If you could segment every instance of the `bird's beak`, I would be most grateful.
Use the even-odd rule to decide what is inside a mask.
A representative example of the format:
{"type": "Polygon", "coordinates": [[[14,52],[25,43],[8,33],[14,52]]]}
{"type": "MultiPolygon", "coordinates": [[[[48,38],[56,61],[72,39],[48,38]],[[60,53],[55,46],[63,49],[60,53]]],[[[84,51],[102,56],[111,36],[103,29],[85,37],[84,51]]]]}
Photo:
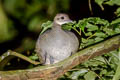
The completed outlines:
{"type": "Polygon", "coordinates": [[[73,23],[73,21],[71,20],[66,20],[62,23],[64,24],[69,23],[73,23]]]}
{"type": "Polygon", "coordinates": [[[65,20],[61,22],[56,22],[57,24],[62,25],[64,24],[74,22],[71,20],[65,20]]]}
{"type": "Polygon", "coordinates": [[[65,22],[68,23],[72,23],[74,21],[70,20],[66,20],[65,22]]]}

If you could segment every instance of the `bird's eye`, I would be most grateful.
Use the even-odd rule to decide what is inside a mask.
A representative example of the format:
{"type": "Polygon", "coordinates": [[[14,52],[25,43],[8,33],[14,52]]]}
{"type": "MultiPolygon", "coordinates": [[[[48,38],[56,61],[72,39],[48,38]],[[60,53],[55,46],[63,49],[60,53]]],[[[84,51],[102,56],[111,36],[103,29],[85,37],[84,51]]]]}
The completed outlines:
{"type": "Polygon", "coordinates": [[[59,20],[59,18],[56,19],[59,20]]]}
{"type": "Polygon", "coordinates": [[[64,19],[63,15],[61,18],[62,19],[64,19]]]}

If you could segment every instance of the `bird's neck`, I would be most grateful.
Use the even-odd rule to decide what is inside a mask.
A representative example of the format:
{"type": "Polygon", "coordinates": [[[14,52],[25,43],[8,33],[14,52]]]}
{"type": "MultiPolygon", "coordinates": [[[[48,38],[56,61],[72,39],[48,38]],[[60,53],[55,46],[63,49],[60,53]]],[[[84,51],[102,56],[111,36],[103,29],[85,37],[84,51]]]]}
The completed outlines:
{"type": "Polygon", "coordinates": [[[57,24],[54,22],[53,23],[52,30],[62,30],[61,25],[57,24]]]}

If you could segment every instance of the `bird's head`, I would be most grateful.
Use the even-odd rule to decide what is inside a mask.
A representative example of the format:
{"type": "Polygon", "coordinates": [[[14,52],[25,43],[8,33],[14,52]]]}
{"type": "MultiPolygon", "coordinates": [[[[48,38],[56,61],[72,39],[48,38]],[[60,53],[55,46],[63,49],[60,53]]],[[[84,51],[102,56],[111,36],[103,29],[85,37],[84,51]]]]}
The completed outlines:
{"type": "Polygon", "coordinates": [[[70,20],[69,16],[66,14],[60,13],[56,15],[54,19],[54,23],[60,25],[67,23],[72,22],[72,20],[70,20]]]}

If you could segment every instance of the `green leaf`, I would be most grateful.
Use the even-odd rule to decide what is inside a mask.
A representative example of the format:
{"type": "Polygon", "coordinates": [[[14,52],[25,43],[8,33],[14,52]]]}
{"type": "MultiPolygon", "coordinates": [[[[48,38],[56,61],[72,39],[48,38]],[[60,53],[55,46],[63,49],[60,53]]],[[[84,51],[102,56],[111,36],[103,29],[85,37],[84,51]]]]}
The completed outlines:
{"type": "Polygon", "coordinates": [[[104,33],[102,32],[101,32],[97,32],[94,34],[98,37],[103,37],[104,38],[108,36],[104,33]]]}
{"type": "Polygon", "coordinates": [[[89,72],[87,74],[86,73],[84,77],[85,79],[86,80],[95,80],[96,76],[97,77],[95,73],[91,71],[89,72]]]}
{"type": "Polygon", "coordinates": [[[112,29],[108,28],[104,28],[103,31],[105,31],[107,35],[108,34],[110,36],[115,34],[115,31],[112,29]]]}
{"type": "Polygon", "coordinates": [[[73,25],[75,25],[76,22],[72,22],[74,23],[67,23],[62,25],[62,29],[65,30],[71,30],[73,25]]]}
{"type": "Polygon", "coordinates": [[[103,11],[104,9],[104,7],[102,5],[104,1],[107,1],[105,0],[95,0],[96,3],[100,6],[103,11]]]}
{"type": "Polygon", "coordinates": [[[99,42],[103,40],[104,40],[104,38],[96,37],[95,40],[95,42],[99,42]]]}
{"type": "Polygon", "coordinates": [[[118,10],[115,11],[115,14],[118,16],[116,17],[120,17],[120,7],[116,9],[118,10]]]}
{"type": "Polygon", "coordinates": [[[110,23],[106,20],[102,19],[98,17],[89,17],[91,18],[87,18],[87,21],[92,24],[95,25],[99,24],[100,25],[104,25],[104,26],[109,24],[110,23]]]}
{"type": "Polygon", "coordinates": [[[41,26],[43,29],[40,34],[44,33],[46,30],[52,27],[52,22],[51,21],[47,21],[47,22],[42,24],[41,26]]]}
{"type": "Polygon", "coordinates": [[[84,34],[87,36],[91,36],[92,34],[92,32],[89,32],[84,34]]]}
{"type": "Polygon", "coordinates": [[[111,6],[116,5],[120,6],[120,0],[110,0],[104,3],[107,4],[111,6]]]}
{"type": "Polygon", "coordinates": [[[33,55],[28,57],[33,60],[38,60],[39,59],[37,55],[33,55]]]}
{"type": "Polygon", "coordinates": [[[81,69],[78,71],[76,71],[71,74],[70,77],[72,80],[77,80],[79,76],[82,76],[87,72],[89,71],[86,69],[81,69]]]}
{"type": "Polygon", "coordinates": [[[101,76],[107,74],[107,70],[106,69],[102,69],[104,70],[101,70],[100,75],[101,76]]]}
{"type": "Polygon", "coordinates": [[[87,23],[86,27],[89,28],[86,30],[90,31],[94,31],[98,30],[98,26],[90,24],[91,23],[87,23]]]}
{"type": "Polygon", "coordinates": [[[79,30],[80,28],[83,33],[85,33],[85,31],[84,31],[87,24],[85,19],[81,20],[79,20],[78,24],[75,25],[79,27],[79,30]]]}
{"type": "Polygon", "coordinates": [[[109,63],[112,69],[113,68],[115,71],[116,69],[119,64],[119,58],[120,56],[117,50],[113,51],[111,51],[108,56],[110,57],[108,60],[109,63]]]}
{"type": "Polygon", "coordinates": [[[113,76],[113,80],[120,80],[120,62],[119,64],[116,71],[115,75],[113,76]]]}
{"type": "Polygon", "coordinates": [[[115,28],[115,32],[117,33],[120,33],[120,28],[115,28]]]}
{"type": "Polygon", "coordinates": [[[113,80],[119,80],[120,78],[120,47],[118,51],[119,57],[119,66],[118,64],[114,77],[113,75],[113,80]]]}
{"type": "Polygon", "coordinates": [[[105,65],[106,63],[103,57],[99,56],[93,59],[90,59],[90,60],[83,63],[83,65],[87,67],[90,66],[92,67],[93,65],[95,67],[101,65],[105,65]]]}
{"type": "Polygon", "coordinates": [[[120,18],[118,18],[114,20],[110,23],[113,24],[120,23],[120,18]]]}

